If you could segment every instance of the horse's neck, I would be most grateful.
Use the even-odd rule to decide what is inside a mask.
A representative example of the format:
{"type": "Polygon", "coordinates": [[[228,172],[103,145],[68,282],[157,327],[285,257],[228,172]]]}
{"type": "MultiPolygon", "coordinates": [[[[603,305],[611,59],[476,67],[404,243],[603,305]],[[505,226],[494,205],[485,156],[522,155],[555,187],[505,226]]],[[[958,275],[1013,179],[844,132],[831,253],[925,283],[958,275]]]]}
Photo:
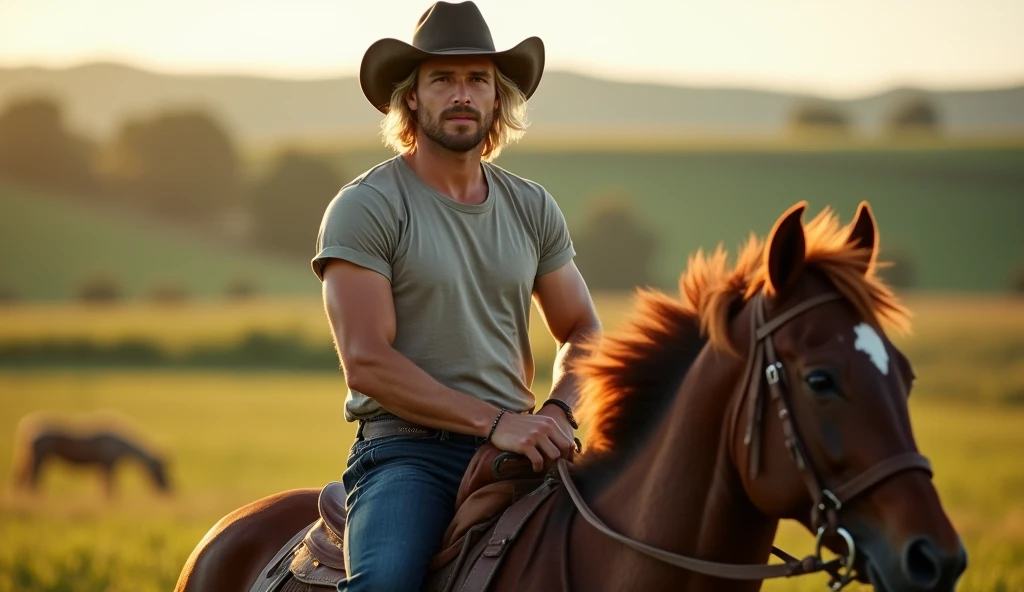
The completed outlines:
{"type": "MultiPolygon", "coordinates": [[[[720,356],[715,362],[724,362],[725,356],[705,351],[688,375],[679,394],[656,432],[628,465],[594,497],[592,506],[609,526],[635,539],[664,550],[692,557],[728,563],[764,563],[768,559],[777,523],[758,513],[746,497],[729,454],[730,393],[736,389],[737,375],[743,371],[743,362],[729,360],[725,366],[735,364],[736,368],[716,368],[709,356],[720,356]]],[[[613,541],[606,549],[608,562],[590,564],[608,566],[608,576],[624,589],[664,589],[709,590],[747,590],[759,588],[759,583],[716,580],[674,567],[626,549],[613,541]]],[[[580,522],[585,536],[593,536],[591,529],[580,522]]]]}

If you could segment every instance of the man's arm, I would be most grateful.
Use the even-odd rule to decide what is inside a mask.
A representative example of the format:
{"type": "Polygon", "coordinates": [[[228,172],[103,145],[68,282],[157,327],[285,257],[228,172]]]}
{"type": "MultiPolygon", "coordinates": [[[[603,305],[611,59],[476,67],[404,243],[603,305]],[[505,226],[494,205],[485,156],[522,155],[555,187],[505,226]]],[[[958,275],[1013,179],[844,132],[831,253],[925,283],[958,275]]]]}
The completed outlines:
{"type": "MultiPolygon", "coordinates": [[[[542,275],[537,279],[534,290],[534,298],[549,331],[559,346],[554,360],[550,398],[559,399],[574,408],[578,400],[579,380],[571,371],[572,362],[582,354],[581,344],[595,336],[601,329],[599,318],[585,282],[574,262],[570,261],[555,271],[542,275]]],[[[572,435],[572,428],[562,409],[554,405],[546,405],[538,412],[554,418],[566,433],[572,435]]]]}
{"type": "MultiPolygon", "coordinates": [[[[430,427],[486,437],[501,409],[443,385],[392,346],[396,331],[394,303],[389,280],[376,272],[343,260],[332,260],[324,267],[323,296],[326,311],[348,385],[352,389],[371,397],[388,410],[408,421],[430,427]]],[[[572,443],[550,418],[509,413],[502,416],[490,440],[496,447],[526,455],[538,471],[551,459],[557,459],[571,449],[572,443]]]]}

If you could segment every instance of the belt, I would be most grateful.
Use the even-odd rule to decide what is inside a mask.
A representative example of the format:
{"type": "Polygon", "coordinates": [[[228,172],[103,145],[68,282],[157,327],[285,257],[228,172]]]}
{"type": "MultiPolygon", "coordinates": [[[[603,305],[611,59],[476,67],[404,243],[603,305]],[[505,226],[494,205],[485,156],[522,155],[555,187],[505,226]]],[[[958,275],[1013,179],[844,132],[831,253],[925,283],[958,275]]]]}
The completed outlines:
{"type": "Polygon", "coordinates": [[[364,440],[370,440],[397,435],[429,435],[438,431],[438,430],[409,422],[401,419],[391,414],[383,414],[368,420],[360,420],[360,434],[364,440]]]}
{"type": "Polygon", "coordinates": [[[367,441],[391,436],[402,435],[427,436],[441,434],[441,440],[449,440],[466,441],[481,445],[487,439],[483,437],[454,433],[444,430],[424,426],[406,421],[390,413],[384,413],[367,420],[361,420],[357,437],[367,441]]]}

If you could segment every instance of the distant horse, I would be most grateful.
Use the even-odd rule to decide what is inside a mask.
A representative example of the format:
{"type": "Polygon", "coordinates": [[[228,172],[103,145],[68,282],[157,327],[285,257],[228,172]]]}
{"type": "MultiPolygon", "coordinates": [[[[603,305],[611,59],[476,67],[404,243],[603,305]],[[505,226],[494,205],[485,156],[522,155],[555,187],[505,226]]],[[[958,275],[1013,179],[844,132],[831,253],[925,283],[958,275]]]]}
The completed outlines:
{"type": "Polygon", "coordinates": [[[35,492],[38,488],[43,467],[50,461],[59,460],[70,464],[96,468],[102,476],[105,494],[109,497],[114,494],[114,474],[117,466],[127,461],[136,461],[145,471],[153,486],[162,493],[169,493],[171,488],[168,476],[168,462],[164,454],[156,450],[155,446],[145,443],[140,429],[122,415],[111,411],[98,411],[86,416],[68,417],[38,411],[21,419],[16,430],[14,473],[14,482],[17,487],[35,492]]]}
{"type": "MultiPolygon", "coordinates": [[[[854,223],[842,228],[828,208],[805,226],[803,201],[781,215],[765,242],[753,236],[730,268],[725,250],[691,256],[677,299],[651,290],[640,291],[634,314],[621,329],[596,338],[576,369],[584,384],[578,414],[588,436],[585,450],[571,463],[561,462],[526,495],[470,536],[455,560],[439,552],[425,590],[587,590],[746,591],[759,589],[764,579],[827,572],[834,591],[856,580],[888,592],[953,590],[967,563],[966,552],[933,487],[929,461],[918,453],[906,405],[914,377],[909,360],[887,339],[882,322],[908,328],[908,312],[876,274],[877,228],[869,205],[861,203],[854,223]],[[780,519],[798,520],[817,538],[815,554],[799,560],[772,546],[780,519]],[[840,556],[827,560],[820,555],[825,546],[840,556]],[[774,553],[783,563],[768,563],[774,553]]],[[[176,591],[333,590],[346,569],[337,548],[342,544],[344,491],[335,482],[322,489],[291,490],[251,503],[223,517],[198,544],[182,570],[176,591]]]]}

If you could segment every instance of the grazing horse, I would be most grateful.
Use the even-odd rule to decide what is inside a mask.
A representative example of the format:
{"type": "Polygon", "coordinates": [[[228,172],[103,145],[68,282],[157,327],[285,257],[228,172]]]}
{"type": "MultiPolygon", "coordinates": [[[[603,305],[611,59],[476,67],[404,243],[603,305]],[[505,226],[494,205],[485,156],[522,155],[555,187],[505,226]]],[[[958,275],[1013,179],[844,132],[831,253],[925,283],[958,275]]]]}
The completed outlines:
{"type": "MultiPolygon", "coordinates": [[[[910,363],[885,335],[884,322],[908,329],[908,312],[877,275],[878,230],[869,205],[862,202],[854,222],[843,228],[828,208],[804,226],[802,201],[783,213],[764,242],[753,235],[730,268],[725,250],[691,256],[677,299],[650,289],[639,292],[634,312],[621,329],[596,337],[575,369],[583,383],[578,413],[587,435],[585,451],[539,479],[531,494],[508,498],[512,505],[466,536],[466,547],[448,556],[451,530],[459,530],[458,513],[434,562],[425,590],[631,590],[746,591],[759,589],[764,579],[827,572],[834,591],[856,580],[888,592],[953,590],[967,563],[966,552],[931,483],[932,466],[917,450],[906,406],[914,378],[910,363]],[[797,520],[816,536],[815,553],[799,560],[772,546],[781,519],[797,520]],[[839,556],[828,561],[820,555],[825,546],[839,556]],[[774,553],[783,563],[769,563],[774,553]]],[[[176,591],[335,590],[345,563],[323,549],[342,545],[344,490],[331,483],[322,490],[288,491],[235,510],[215,525],[194,550],[179,578],[176,591]]],[[[463,487],[478,476],[472,463],[463,487]]]]}
{"type": "Polygon", "coordinates": [[[37,492],[43,467],[51,460],[60,460],[73,465],[92,466],[101,472],[106,496],[111,497],[114,493],[114,472],[119,464],[133,460],[139,463],[156,489],[163,494],[171,491],[168,475],[168,462],[165,455],[144,440],[138,427],[120,414],[107,410],[76,418],[67,418],[45,413],[30,414],[20,420],[16,432],[14,472],[14,484],[20,488],[37,492]]]}

